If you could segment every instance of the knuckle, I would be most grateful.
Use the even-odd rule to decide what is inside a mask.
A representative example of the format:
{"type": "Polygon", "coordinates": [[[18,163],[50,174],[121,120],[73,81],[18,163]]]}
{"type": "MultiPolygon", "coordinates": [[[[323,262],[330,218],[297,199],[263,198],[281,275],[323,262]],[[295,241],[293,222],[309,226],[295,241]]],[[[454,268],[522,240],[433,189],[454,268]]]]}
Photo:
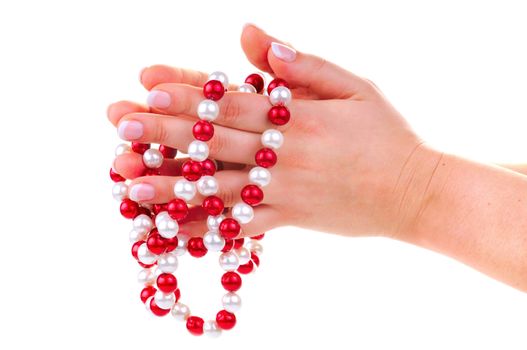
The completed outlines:
{"type": "Polygon", "coordinates": [[[239,118],[240,114],[240,107],[239,103],[232,98],[226,97],[220,107],[221,111],[220,116],[226,124],[231,125],[235,124],[239,118]]]}
{"type": "Polygon", "coordinates": [[[167,128],[159,120],[155,120],[153,121],[154,125],[154,134],[153,136],[154,140],[152,140],[156,143],[163,144],[167,144],[165,145],[170,146],[169,137],[169,133],[167,132],[167,128]]]}
{"type": "Polygon", "coordinates": [[[214,135],[214,136],[209,142],[208,140],[209,151],[210,155],[215,156],[219,155],[224,152],[227,147],[228,147],[228,143],[229,141],[222,135],[214,135]]]}
{"type": "Polygon", "coordinates": [[[220,190],[218,194],[218,195],[223,201],[225,206],[228,207],[232,206],[234,204],[236,197],[233,188],[225,188],[225,186],[220,186],[220,190]]]}

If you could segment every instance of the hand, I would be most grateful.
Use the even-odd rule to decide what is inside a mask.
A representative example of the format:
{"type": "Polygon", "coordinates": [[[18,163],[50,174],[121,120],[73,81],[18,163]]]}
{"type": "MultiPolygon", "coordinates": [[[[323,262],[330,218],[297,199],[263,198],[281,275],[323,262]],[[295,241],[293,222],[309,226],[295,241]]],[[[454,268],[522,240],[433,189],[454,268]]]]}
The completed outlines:
{"type": "MultiPolygon", "coordinates": [[[[347,235],[380,234],[394,236],[409,229],[420,205],[417,193],[425,187],[441,155],[424,144],[373,83],[318,57],[293,50],[254,26],[248,26],[243,31],[241,42],[248,59],[258,68],[289,82],[294,99],[290,106],[292,118],[289,124],[277,128],[284,133],[285,143],[278,152],[278,165],[271,169],[273,180],[265,189],[264,202],[255,209],[255,219],[244,227],[244,235],[254,235],[278,226],[293,225],[347,235]]],[[[192,138],[191,129],[196,117],[196,107],[203,98],[201,88],[208,74],[162,66],[154,66],[143,70],[140,81],[150,92],[150,108],[129,102],[118,102],[109,107],[109,120],[118,127],[120,136],[126,140],[164,144],[184,151],[192,138]]],[[[247,183],[248,166],[254,165],[254,154],[260,147],[260,133],[273,126],[266,118],[270,105],[266,96],[228,91],[220,102],[221,112],[216,122],[215,136],[209,143],[211,157],[226,162],[226,169],[216,174],[226,206],[232,206],[239,198],[240,189],[247,183]]],[[[142,170],[141,158],[137,154],[126,154],[117,158],[113,167],[123,176],[134,179],[130,188],[136,200],[151,203],[164,203],[173,198],[173,190],[181,161],[175,160],[164,165],[161,176],[140,177],[142,170]]],[[[195,223],[192,234],[203,234],[206,230],[202,223],[195,223]]],[[[194,204],[201,204],[201,198],[197,198],[194,204]]]]}

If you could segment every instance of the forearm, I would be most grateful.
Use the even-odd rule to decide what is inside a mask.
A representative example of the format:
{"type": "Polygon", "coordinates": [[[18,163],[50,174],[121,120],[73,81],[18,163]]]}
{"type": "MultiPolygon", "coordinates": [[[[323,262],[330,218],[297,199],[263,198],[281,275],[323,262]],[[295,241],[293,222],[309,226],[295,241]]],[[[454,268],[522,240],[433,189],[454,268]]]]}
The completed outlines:
{"type": "Polygon", "coordinates": [[[521,290],[527,291],[527,176],[496,166],[480,164],[450,155],[443,155],[435,168],[424,193],[422,187],[417,189],[420,200],[415,212],[413,223],[409,227],[409,234],[405,236],[408,241],[453,257],[495,278],[503,281],[521,290]]]}

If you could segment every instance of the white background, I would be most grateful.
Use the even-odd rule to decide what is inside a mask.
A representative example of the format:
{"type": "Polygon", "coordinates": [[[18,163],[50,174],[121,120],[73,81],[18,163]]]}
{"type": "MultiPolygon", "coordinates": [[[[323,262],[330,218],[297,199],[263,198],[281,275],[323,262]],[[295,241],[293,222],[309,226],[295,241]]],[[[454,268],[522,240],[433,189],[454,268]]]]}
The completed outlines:
{"type": "MultiPolygon", "coordinates": [[[[107,174],[118,139],[114,129],[106,120],[106,105],[120,99],[144,100],[145,93],[138,83],[139,69],[158,62],[209,71],[225,70],[235,81],[253,71],[240,50],[239,35],[244,22],[255,23],[304,51],[319,54],[375,81],[423,137],[444,150],[484,161],[527,162],[526,107],[527,88],[526,13],[520,1],[471,2],[331,1],[170,1],[62,1],[3,1],[0,6],[0,140],[3,153],[0,188],[1,211],[0,349],[44,348],[193,349],[267,349],[272,346],[302,348],[309,346],[349,349],[527,349],[527,296],[450,259],[410,245],[378,238],[351,239],[293,228],[278,229],[267,235],[261,270],[247,279],[240,293],[245,303],[236,328],[215,341],[190,336],[184,327],[169,317],[158,320],[148,316],[138,298],[139,287],[135,281],[137,267],[129,255],[128,223],[119,216],[107,174]]],[[[185,259],[179,275],[184,295],[192,310],[208,318],[213,316],[222,294],[215,265],[209,260],[185,259]]]]}

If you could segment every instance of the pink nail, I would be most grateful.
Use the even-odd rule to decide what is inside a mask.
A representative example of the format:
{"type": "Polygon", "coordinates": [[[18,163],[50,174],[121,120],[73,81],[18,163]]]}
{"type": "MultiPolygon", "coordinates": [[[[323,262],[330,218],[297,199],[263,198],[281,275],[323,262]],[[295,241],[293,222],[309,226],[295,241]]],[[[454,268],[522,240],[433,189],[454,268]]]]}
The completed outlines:
{"type": "Polygon", "coordinates": [[[153,186],[149,184],[144,183],[140,183],[140,184],[133,185],[129,191],[129,198],[135,201],[145,201],[153,199],[155,195],[155,190],[153,186]]]}
{"type": "Polygon", "coordinates": [[[142,123],[135,121],[122,121],[118,127],[118,134],[120,138],[124,140],[131,141],[136,140],[143,136],[143,127],[142,123]]]}
{"type": "Polygon", "coordinates": [[[274,55],[279,59],[286,62],[293,62],[296,58],[296,50],[288,46],[279,43],[273,42],[271,44],[271,48],[274,55]]]}
{"type": "Polygon", "coordinates": [[[171,102],[171,98],[169,94],[167,92],[159,90],[152,90],[149,94],[147,98],[147,104],[151,107],[162,109],[164,109],[170,106],[171,102]]]}

